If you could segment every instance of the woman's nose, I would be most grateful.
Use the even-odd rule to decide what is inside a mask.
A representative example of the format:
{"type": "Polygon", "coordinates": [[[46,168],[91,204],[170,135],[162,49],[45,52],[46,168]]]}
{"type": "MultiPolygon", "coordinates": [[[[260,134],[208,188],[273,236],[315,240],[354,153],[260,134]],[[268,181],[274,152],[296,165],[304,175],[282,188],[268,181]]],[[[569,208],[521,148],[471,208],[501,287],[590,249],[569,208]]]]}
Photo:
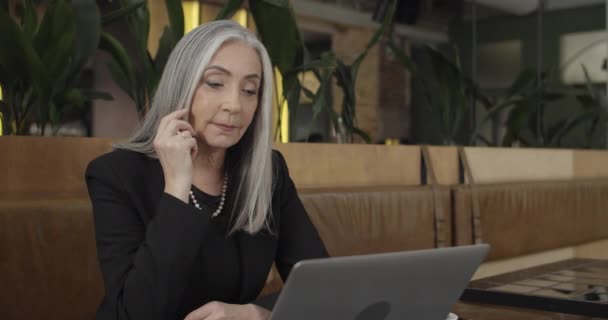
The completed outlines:
{"type": "Polygon", "coordinates": [[[225,101],[223,105],[223,109],[232,113],[239,112],[240,112],[242,107],[242,103],[240,94],[240,90],[231,90],[227,97],[226,97],[225,101]]]}

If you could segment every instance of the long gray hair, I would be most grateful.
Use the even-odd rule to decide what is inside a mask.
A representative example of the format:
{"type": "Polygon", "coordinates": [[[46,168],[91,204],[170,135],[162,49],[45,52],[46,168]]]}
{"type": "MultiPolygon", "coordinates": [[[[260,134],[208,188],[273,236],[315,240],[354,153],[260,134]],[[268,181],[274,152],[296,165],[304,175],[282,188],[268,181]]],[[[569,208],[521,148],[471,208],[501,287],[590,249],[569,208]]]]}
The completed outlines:
{"type": "Polygon", "coordinates": [[[231,233],[241,230],[251,233],[255,233],[268,226],[268,218],[271,208],[273,178],[272,161],[271,120],[273,77],[273,71],[267,51],[253,33],[234,22],[227,20],[222,20],[201,25],[190,32],[180,40],[170,55],[152,101],[150,110],[137,129],[126,142],[114,145],[118,149],[126,149],[145,154],[150,157],[157,158],[153,143],[161,118],[174,111],[191,107],[193,97],[203,73],[217,51],[225,42],[240,41],[252,47],[258,53],[262,66],[262,81],[258,105],[251,124],[241,140],[227,150],[225,165],[229,179],[227,199],[225,210],[231,213],[232,221],[231,233]]]}

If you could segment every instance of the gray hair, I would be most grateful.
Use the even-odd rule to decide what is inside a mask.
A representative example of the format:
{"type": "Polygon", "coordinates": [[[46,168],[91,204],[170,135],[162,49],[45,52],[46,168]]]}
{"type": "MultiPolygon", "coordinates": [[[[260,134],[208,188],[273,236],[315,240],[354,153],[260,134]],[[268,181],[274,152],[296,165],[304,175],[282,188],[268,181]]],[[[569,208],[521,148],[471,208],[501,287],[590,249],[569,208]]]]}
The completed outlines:
{"type": "Polygon", "coordinates": [[[165,116],[174,111],[191,107],[192,99],[204,71],[215,54],[224,43],[232,41],[240,41],[252,47],[258,53],[262,66],[262,86],[257,109],[251,124],[241,140],[227,150],[225,164],[230,179],[225,210],[232,213],[232,224],[231,233],[241,230],[251,233],[256,233],[269,225],[268,219],[271,209],[273,179],[272,162],[271,118],[273,79],[273,69],[267,51],[253,33],[231,20],[222,20],[204,24],[191,31],[180,40],[170,55],[153,98],[150,110],[132,136],[123,143],[114,145],[115,148],[130,150],[144,154],[150,157],[157,158],[153,143],[160,121],[165,116]]]}

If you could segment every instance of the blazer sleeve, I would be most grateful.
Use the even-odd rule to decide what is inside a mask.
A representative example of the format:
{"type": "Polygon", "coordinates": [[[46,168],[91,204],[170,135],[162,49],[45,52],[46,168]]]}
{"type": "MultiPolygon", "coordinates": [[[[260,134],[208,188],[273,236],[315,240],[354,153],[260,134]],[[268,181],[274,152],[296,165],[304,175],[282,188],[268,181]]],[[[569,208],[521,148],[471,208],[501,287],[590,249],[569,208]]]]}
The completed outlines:
{"type": "Polygon", "coordinates": [[[203,212],[164,192],[160,199],[145,199],[159,203],[152,219],[146,224],[136,210],[134,202],[130,201],[128,195],[133,192],[114,171],[110,163],[97,159],[90,163],[86,172],[86,180],[90,197],[92,202],[98,255],[106,293],[98,312],[98,319],[129,319],[134,320],[177,319],[181,297],[186,287],[191,270],[210,220],[210,214],[203,212]]]}
{"type": "Polygon", "coordinates": [[[280,193],[280,202],[278,216],[279,214],[279,226],[277,254],[275,260],[276,267],[282,278],[285,282],[294,265],[298,262],[305,259],[322,258],[329,257],[326,249],[315,227],[311,221],[298,195],[294,184],[291,178],[284,158],[280,152],[276,151],[274,153],[278,169],[277,180],[277,185],[278,189],[274,191],[280,193]]]}

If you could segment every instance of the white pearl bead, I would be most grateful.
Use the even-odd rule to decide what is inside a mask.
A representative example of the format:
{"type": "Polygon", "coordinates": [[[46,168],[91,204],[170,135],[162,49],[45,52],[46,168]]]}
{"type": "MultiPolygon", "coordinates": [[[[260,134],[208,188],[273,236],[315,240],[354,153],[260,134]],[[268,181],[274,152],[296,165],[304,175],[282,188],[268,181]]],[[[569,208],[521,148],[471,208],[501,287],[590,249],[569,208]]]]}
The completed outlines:
{"type": "MultiPolygon", "coordinates": [[[[227,174],[225,174],[223,183],[220,203],[218,207],[212,215],[212,218],[214,218],[221,213],[225,200],[226,193],[227,187],[227,182],[228,178],[227,174]]],[[[189,193],[190,199],[191,197],[192,202],[197,209],[202,210],[192,190],[190,190],[189,193]]]]}

